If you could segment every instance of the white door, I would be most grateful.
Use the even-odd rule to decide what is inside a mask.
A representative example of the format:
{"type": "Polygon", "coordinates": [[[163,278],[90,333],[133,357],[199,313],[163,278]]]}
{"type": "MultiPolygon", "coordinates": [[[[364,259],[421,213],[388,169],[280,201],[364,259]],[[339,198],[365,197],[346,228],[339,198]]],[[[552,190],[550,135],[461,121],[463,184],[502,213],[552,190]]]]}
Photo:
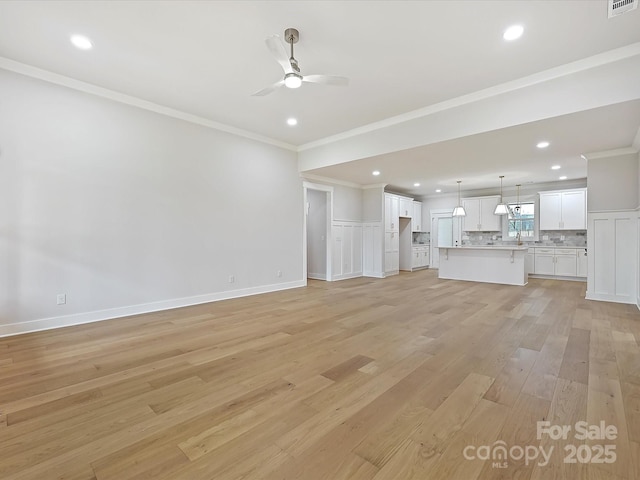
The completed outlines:
{"type": "Polygon", "coordinates": [[[444,246],[454,246],[454,237],[456,236],[456,232],[454,232],[454,225],[455,223],[450,211],[446,214],[435,214],[432,216],[431,239],[431,268],[439,268],[439,249],[435,247],[444,246]]]}

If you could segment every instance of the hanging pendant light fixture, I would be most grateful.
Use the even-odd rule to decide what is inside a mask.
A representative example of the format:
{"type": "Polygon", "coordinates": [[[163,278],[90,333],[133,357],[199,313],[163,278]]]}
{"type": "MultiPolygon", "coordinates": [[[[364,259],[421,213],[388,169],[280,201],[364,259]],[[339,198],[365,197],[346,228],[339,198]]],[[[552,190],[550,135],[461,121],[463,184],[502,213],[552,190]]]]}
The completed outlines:
{"type": "Polygon", "coordinates": [[[503,187],[502,189],[504,175],[500,175],[502,176],[499,176],[500,180],[500,200],[494,211],[495,216],[496,215],[504,215],[508,214],[508,209],[507,205],[503,202],[503,187]]]}
{"type": "Polygon", "coordinates": [[[457,181],[458,187],[458,204],[454,209],[452,215],[453,216],[455,217],[466,216],[466,212],[464,208],[461,203],[460,192],[460,187],[461,181],[457,181]]]}

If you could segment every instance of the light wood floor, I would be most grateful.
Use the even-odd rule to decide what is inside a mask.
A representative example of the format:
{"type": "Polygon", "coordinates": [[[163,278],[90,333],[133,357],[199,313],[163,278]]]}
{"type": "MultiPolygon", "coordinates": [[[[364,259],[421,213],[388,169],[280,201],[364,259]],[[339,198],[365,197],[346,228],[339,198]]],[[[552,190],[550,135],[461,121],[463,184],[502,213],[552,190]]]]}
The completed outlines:
{"type": "Polygon", "coordinates": [[[533,279],[526,288],[439,280],[434,271],[422,271],[382,280],[358,279],[332,283],[313,281],[305,288],[4,339],[0,339],[0,479],[169,479],[208,480],[265,479],[325,480],[624,479],[640,479],[640,313],[631,306],[584,301],[585,283],[533,279]],[[586,444],[570,435],[567,440],[536,439],[536,422],[546,420],[555,425],[574,425],[579,421],[616,426],[618,434],[614,441],[586,441],[590,454],[596,445],[614,444],[617,458],[613,463],[564,464],[565,446],[586,444]],[[499,440],[508,447],[555,447],[548,466],[509,457],[507,468],[495,468],[490,461],[464,459],[464,447],[490,445],[499,440]]]}

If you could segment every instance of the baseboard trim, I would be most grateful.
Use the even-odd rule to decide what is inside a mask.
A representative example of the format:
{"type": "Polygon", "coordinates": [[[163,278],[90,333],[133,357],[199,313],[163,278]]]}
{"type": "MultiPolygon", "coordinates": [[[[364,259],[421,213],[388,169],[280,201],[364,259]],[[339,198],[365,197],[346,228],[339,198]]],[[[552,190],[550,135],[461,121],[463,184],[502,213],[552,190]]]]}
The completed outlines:
{"type": "Polygon", "coordinates": [[[332,281],[337,281],[349,279],[362,277],[363,276],[362,272],[357,272],[359,273],[341,275],[337,275],[332,278],[332,281]]]}
{"type": "Polygon", "coordinates": [[[633,297],[629,296],[619,296],[607,294],[595,294],[587,291],[585,299],[590,300],[607,302],[627,304],[638,305],[637,299],[633,297]]]}
{"type": "Polygon", "coordinates": [[[236,298],[279,291],[307,286],[305,280],[296,281],[207,294],[149,303],[70,315],[33,320],[26,322],[0,325],[0,338],[5,337],[71,326],[136,315],[161,311],[236,298]]]}
{"type": "Polygon", "coordinates": [[[556,280],[561,280],[581,282],[586,283],[588,278],[584,277],[576,277],[562,276],[552,275],[532,274],[527,275],[531,278],[545,279],[556,280]]]}
{"type": "Polygon", "coordinates": [[[308,273],[307,276],[308,279],[321,280],[322,280],[326,281],[327,279],[325,274],[320,274],[308,273]]]}

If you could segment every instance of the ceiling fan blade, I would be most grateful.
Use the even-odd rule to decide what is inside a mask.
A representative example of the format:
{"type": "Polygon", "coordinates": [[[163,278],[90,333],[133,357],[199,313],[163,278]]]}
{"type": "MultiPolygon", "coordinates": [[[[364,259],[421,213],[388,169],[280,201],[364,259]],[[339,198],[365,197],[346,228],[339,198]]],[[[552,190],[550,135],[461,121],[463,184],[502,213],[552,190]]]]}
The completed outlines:
{"type": "Polygon", "coordinates": [[[252,96],[264,96],[271,93],[277,89],[278,88],[284,85],[284,80],[275,83],[259,91],[252,94],[252,96]]]}
{"type": "Polygon", "coordinates": [[[338,86],[346,86],[349,84],[349,80],[347,77],[327,75],[306,75],[302,77],[304,82],[315,83],[338,86]]]}
{"type": "Polygon", "coordinates": [[[270,35],[265,41],[268,48],[276,60],[282,67],[285,73],[289,73],[294,72],[290,62],[289,57],[284,47],[284,45],[281,39],[278,35],[270,35]]]}

